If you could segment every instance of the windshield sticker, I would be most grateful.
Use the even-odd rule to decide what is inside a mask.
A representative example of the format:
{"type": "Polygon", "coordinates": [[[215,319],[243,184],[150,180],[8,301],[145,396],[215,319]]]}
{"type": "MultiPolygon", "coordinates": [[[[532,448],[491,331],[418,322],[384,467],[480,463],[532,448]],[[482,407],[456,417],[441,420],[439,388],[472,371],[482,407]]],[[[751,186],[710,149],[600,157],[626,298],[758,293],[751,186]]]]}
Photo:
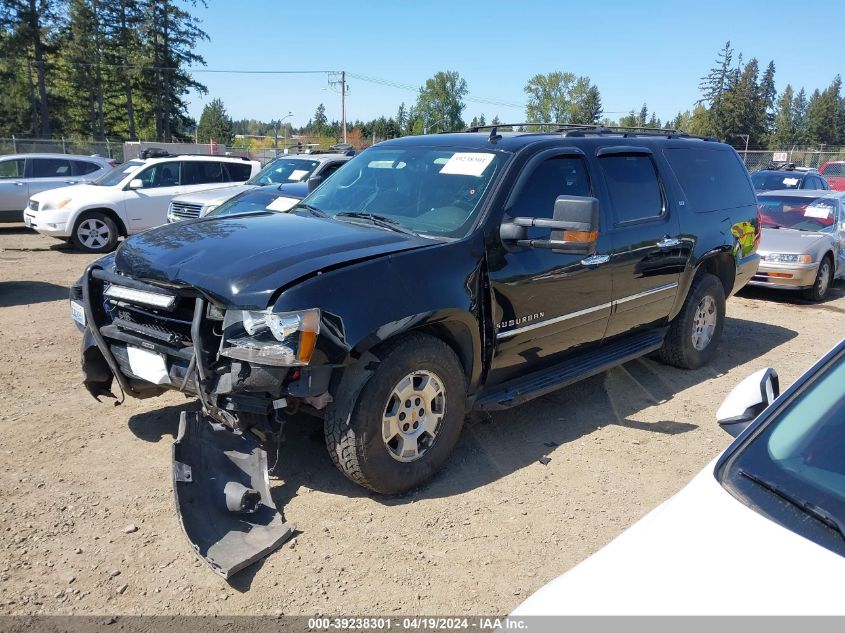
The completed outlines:
{"type": "Polygon", "coordinates": [[[288,180],[295,181],[300,181],[309,174],[308,170],[297,169],[292,171],[290,175],[288,176],[288,180]]]}
{"type": "Polygon", "coordinates": [[[453,155],[439,172],[441,174],[448,174],[474,176],[481,176],[484,171],[496,155],[489,153],[481,153],[459,152],[453,155]]]}
{"type": "Polygon", "coordinates": [[[805,209],[804,216],[813,218],[826,219],[830,216],[831,208],[829,207],[818,205],[820,206],[809,206],[805,209]]]}
{"type": "Polygon", "coordinates": [[[268,204],[266,208],[270,210],[283,212],[288,210],[298,203],[300,199],[284,196],[275,198],[272,202],[268,204]]]}
{"type": "Polygon", "coordinates": [[[788,187],[794,186],[797,186],[799,182],[799,178],[784,178],[782,183],[788,187]]]}

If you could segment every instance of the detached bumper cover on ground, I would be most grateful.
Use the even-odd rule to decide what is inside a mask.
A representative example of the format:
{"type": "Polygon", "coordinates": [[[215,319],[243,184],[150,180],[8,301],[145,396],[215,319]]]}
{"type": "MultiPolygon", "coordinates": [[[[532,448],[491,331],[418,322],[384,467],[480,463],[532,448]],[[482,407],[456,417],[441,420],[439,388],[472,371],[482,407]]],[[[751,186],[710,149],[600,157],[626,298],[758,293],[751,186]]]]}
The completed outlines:
{"type": "Polygon", "coordinates": [[[274,551],[292,536],[295,526],[284,522],[270,495],[267,466],[267,454],[249,432],[238,435],[195,412],[182,412],[178,436],[173,446],[173,485],[177,512],[185,534],[199,556],[217,573],[227,578],[274,551]]]}

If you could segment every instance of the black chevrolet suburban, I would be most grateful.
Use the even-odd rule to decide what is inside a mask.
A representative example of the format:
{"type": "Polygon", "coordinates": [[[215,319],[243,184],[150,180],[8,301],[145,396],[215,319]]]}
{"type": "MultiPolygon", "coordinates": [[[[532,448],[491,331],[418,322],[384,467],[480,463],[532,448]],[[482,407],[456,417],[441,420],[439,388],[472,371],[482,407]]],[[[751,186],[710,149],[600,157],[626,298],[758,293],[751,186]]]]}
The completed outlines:
{"type": "Polygon", "coordinates": [[[563,125],[547,131],[504,132],[501,127],[387,140],[354,157],[320,187],[288,211],[196,219],[157,228],[127,239],[116,252],[91,264],[71,293],[73,316],[83,327],[82,363],[86,388],[95,396],[111,395],[115,379],[124,394],[145,399],[172,388],[200,398],[205,418],[218,433],[251,435],[270,448],[280,439],[285,416],[301,410],[322,416],[330,458],[348,478],[379,493],[399,493],[419,485],[444,465],[469,411],[511,407],[643,355],[654,353],[666,363],[682,368],[698,368],[714,356],[723,328],[726,298],[742,287],[756,271],[760,226],[753,187],[742,161],[729,145],[675,131],[654,132],[563,125]]]}

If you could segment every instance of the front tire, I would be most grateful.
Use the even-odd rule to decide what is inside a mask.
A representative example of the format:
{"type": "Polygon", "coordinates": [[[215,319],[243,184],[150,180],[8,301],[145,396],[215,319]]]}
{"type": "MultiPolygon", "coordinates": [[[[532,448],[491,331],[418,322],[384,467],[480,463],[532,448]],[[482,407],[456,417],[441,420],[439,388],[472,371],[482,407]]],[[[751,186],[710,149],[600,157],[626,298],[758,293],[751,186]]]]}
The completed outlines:
{"type": "Polygon", "coordinates": [[[377,354],[381,361],[359,395],[348,418],[330,404],[325,423],[325,437],[328,450],[336,466],[352,481],[366,488],[382,494],[398,494],[415,488],[430,478],[440,469],[455,446],[462,427],[465,413],[466,385],[463,369],[453,350],[439,339],[424,334],[412,334],[382,348],[377,354]]]}
{"type": "Polygon", "coordinates": [[[804,298],[814,302],[819,302],[823,300],[827,294],[833,279],[833,265],[830,257],[825,256],[820,263],[816,278],[813,285],[802,293],[804,298]]]}
{"type": "Polygon", "coordinates": [[[104,253],[111,252],[117,245],[119,234],[115,221],[107,214],[100,212],[89,212],[82,215],[78,220],[74,229],[72,239],[75,246],[80,250],[87,253],[104,253]]]}
{"type": "Polygon", "coordinates": [[[713,274],[705,273],[696,277],[690,289],[683,307],[671,324],[662,348],[658,351],[658,356],[664,363],[686,369],[696,369],[711,361],[721,337],[725,315],[725,294],[721,281],[713,274]]]}

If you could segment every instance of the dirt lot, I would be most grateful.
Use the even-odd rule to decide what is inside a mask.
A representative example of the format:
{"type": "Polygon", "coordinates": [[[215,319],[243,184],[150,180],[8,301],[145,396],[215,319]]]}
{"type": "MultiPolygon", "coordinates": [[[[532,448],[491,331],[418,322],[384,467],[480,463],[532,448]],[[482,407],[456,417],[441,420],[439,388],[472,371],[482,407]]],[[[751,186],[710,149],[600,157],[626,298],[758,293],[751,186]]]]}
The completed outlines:
{"type": "Polygon", "coordinates": [[[274,495],[300,533],[284,548],[227,583],[198,562],[182,534],[174,510],[170,480],[170,452],[180,410],[197,406],[176,393],[148,401],[127,400],[122,406],[95,402],[81,386],[78,356],[80,336],[69,317],[67,290],[91,258],[22,228],[0,225],[0,451],[0,613],[189,614],[477,614],[506,613],[548,580],[578,563],[673,493],[730,442],[714,421],[715,410],[730,388],[750,372],[770,364],[779,370],[783,386],[789,384],[817,357],[842,337],[845,285],[840,281],[825,304],[811,306],[787,295],[748,292],[730,301],[720,356],[711,366],[689,373],[643,359],[466,428],[449,467],[434,482],[410,496],[393,500],[370,495],[346,480],[329,462],[318,426],[311,418],[296,419],[289,425],[282,480],[274,481],[274,495]],[[546,467],[536,461],[546,452],[552,459],[546,467]]]}

